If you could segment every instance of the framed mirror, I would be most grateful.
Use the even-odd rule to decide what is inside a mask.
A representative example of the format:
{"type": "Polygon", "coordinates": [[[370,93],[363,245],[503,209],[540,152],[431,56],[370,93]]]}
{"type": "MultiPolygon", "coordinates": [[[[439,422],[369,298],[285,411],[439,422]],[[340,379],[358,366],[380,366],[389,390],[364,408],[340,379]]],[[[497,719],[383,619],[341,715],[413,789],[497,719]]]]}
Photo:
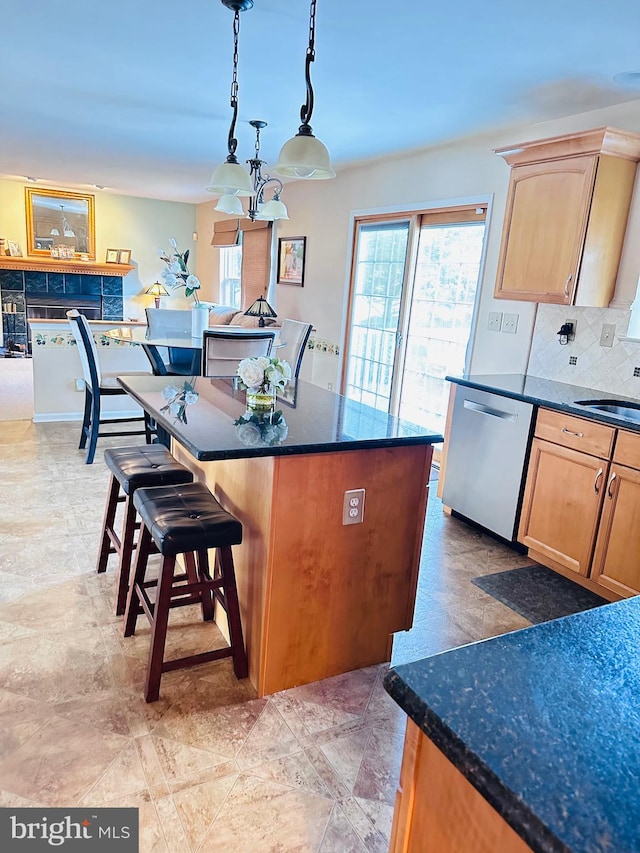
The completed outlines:
{"type": "Polygon", "coordinates": [[[66,246],[73,250],[73,258],[84,254],[91,260],[95,260],[95,229],[94,196],[73,192],[53,190],[39,190],[26,187],[27,242],[27,255],[32,256],[51,256],[51,249],[56,246],[66,246]]]}

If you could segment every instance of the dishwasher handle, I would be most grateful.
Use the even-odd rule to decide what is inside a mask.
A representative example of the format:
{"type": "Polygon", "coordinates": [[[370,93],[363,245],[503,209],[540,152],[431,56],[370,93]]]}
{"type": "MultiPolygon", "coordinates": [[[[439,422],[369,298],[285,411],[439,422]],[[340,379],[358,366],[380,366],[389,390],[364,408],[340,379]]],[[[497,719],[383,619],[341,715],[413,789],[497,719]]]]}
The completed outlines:
{"type": "Polygon", "coordinates": [[[518,421],[518,414],[490,407],[471,400],[465,399],[463,403],[464,408],[473,411],[503,420],[508,420],[514,422],[518,421]]]}

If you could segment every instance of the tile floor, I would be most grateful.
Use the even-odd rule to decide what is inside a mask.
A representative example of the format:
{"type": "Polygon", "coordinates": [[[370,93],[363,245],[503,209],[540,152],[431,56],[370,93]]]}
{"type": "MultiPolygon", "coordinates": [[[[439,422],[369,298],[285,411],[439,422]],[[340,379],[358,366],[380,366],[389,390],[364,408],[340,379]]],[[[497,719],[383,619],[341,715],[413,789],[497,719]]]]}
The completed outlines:
{"type": "MultiPolygon", "coordinates": [[[[30,421],[0,422],[0,721],[0,806],[138,806],[142,853],[192,853],[233,849],[237,853],[346,853],[387,851],[403,740],[404,716],[382,689],[385,664],[258,699],[248,682],[236,682],[228,660],[163,675],[160,701],[147,706],[141,692],[149,632],[142,619],[136,638],[124,639],[113,609],[115,571],[97,577],[93,570],[108,478],[99,450],[95,465],[87,467],[76,448],[78,424],[33,425],[30,421]]],[[[434,487],[429,508],[414,629],[397,637],[393,662],[400,662],[527,625],[526,621],[469,582],[474,577],[531,562],[441,512],[434,487]]],[[[175,612],[180,631],[171,638],[172,651],[201,642],[203,625],[189,607],[175,612]]]]}

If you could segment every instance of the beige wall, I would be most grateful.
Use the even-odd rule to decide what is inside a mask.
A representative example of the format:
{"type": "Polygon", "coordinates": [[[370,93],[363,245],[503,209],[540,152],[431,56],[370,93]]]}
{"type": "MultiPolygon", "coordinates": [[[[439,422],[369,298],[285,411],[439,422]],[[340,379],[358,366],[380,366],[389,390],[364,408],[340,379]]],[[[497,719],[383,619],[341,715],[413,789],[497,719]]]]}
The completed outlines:
{"type": "MultiPolygon", "coordinates": [[[[140,295],[142,291],[158,278],[165,266],[157,255],[157,248],[169,249],[169,238],[175,238],[180,251],[190,248],[194,263],[188,263],[192,272],[196,269],[196,245],[193,241],[193,233],[196,229],[196,212],[195,205],[124,196],[96,190],[95,196],[96,244],[96,260],[104,261],[107,248],[130,248],[132,252],[132,263],[137,267],[124,278],[123,287],[126,300],[124,318],[144,317],[144,307],[154,302],[151,297],[140,295]]],[[[25,184],[16,181],[0,180],[0,236],[17,241],[26,255],[26,235],[25,184]]],[[[187,304],[180,290],[163,299],[163,307],[181,307],[187,304]]],[[[27,184],[39,188],[40,184],[27,184]]],[[[56,189],[66,189],[62,185],[56,189]]]]}
{"type": "MultiPolygon", "coordinates": [[[[430,206],[435,202],[481,196],[494,199],[487,234],[486,253],[471,366],[476,373],[525,371],[535,318],[535,304],[493,300],[493,288],[496,274],[509,173],[505,160],[492,153],[495,147],[607,125],[640,132],[640,100],[545,123],[493,131],[438,147],[390,157],[341,171],[336,179],[329,181],[288,183],[283,196],[292,219],[276,224],[279,236],[307,235],[307,262],[304,288],[279,285],[275,288],[276,309],[281,317],[289,316],[313,322],[319,338],[342,343],[352,212],[393,207],[430,206]],[[517,335],[491,332],[486,329],[489,311],[518,313],[519,321],[517,335]]],[[[214,298],[217,293],[217,251],[209,246],[215,216],[215,201],[198,206],[198,229],[201,239],[198,267],[212,283],[214,298]]],[[[614,304],[627,307],[634,297],[640,269],[640,239],[626,240],[614,304]]],[[[627,234],[640,234],[640,191],[635,191],[627,234]]],[[[338,376],[338,359],[333,359],[331,366],[322,372],[322,385],[338,376]]]]}

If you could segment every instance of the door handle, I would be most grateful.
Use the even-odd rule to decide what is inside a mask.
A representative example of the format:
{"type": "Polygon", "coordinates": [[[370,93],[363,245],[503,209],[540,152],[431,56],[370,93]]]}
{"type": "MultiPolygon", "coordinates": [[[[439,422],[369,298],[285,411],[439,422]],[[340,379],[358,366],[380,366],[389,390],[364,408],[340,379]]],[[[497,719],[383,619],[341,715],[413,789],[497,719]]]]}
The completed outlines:
{"type": "Polygon", "coordinates": [[[598,489],[599,482],[603,474],[603,468],[600,468],[597,473],[596,476],[594,484],[594,490],[596,494],[599,494],[599,487],[598,489]]]}
{"type": "Polygon", "coordinates": [[[567,278],[565,284],[564,291],[564,295],[568,298],[570,294],[569,289],[573,276],[571,273],[567,278]]]}
{"type": "Polygon", "coordinates": [[[465,399],[463,403],[463,407],[469,410],[494,417],[515,422],[518,418],[518,415],[514,413],[496,409],[470,400],[465,399]]]}
{"type": "Polygon", "coordinates": [[[572,431],[566,428],[562,428],[561,432],[576,437],[580,438],[584,437],[584,433],[572,431]]]}
{"type": "Polygon", "coordinates": [[[612,499],[613,497],[612,489],[613,483],[616,478],[616,473],[612,473],[608,483],[607,490],[608,495],[609,499],[612,499]]]}

